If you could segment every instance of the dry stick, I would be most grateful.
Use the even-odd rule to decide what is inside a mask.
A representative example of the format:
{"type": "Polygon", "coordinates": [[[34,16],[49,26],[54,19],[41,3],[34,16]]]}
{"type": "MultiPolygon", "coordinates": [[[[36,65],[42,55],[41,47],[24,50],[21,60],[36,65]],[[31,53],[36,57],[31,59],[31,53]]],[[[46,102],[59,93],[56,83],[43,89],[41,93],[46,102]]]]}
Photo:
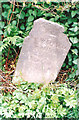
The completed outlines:
{"type": "Polygon", "coordinates": [[[1,42],[4,37],[4,35],[1,36],[1,42]]]}
{"type": "MultiPolygon", "coordinates": [[[[51,8],[45,8],[47,9],[37,6],[39,5],[31,5],[41,10],[45,11],[49,11],[50,9],[51,8]]],[[[17,5],[12,2],[9,2],[12,4],[18,7],[22,7],[22,10],[20,12],[19,17],[23,9],[25,6],[24,7],[20,5],[17,3],[17,5]]],[[[52,11],[49,12],[52,12],[53,12],[53,14],[51,13],[52,15],[55,14],[56,16],[56,12],[52,11]]],[[[19,23],[19,18],[18,19],[17,28],[19,23]]],[[[54,7],[53,11],[55,9],[54,7]]],[[[27,5],[26,4],[26,6],[27,6],[27,5]]],[[[59,16],[59,15],[58,14],[58,16],[59,16]]]]}
{"type": "Polygon", "coordinates": [[[9,68],[8,67],[8,63],[7,65],[8,62],[8,59],[10,50],[10,46],[9,49],[6,61],[6,65],[5,69],[9,68]]]}
{"type": "Polygon", "coordinates": [[[16,6],[18,7],[16,8],[19,8],[19,4],[18,1],[16,6]]]}
{"type": "MultiPolygon", "coordinates": [[[[47,9],[37,6],[39,5],[31,5],[39,9],[46,11],[50,10],[50,8],[45,8],[47,9]]],[[[22,6],[17,3],[17,5],[15,4],[15,6],[19,7],[23,7],[23,6],[22,6]]],[[[14,4],[15,3],[10,2],[10,3],[14,5],[14,4]]],[[[25,5],[24,8],[26,6],[28,5],[25,5]]],[[[29,1],[28,3],[30,3],[29,1]]]]}
{"type": "MultiPolygon", "coordinates": [[[[17,6],[15,3],[15,7],[16,5],[19,9],[19,7],[24,7],[20,5],[19,5],[17,1],[17,6]]],[[[10,1],[10,3],[14,5],[14,2],[10,1]]]]}
{"type": "Polygon", "coordinates": [[[19,49],[14,60],[14,64],[15,63],[17,58],[19,54],[19,49]]]}
{"type": "Polygon", "coordinates": [[[10,8],[7,19],[7,22],[8,24],[8,20],[10,13],[12,7],[12,3],[10,7],[10,8]]]}
{"type": "Polygon", "coordinates": [[[14,1],[13,8],[13,12],[12,13],[8,24],[10,24],[13,14],[15,6],[15,0],[14,1]]]}

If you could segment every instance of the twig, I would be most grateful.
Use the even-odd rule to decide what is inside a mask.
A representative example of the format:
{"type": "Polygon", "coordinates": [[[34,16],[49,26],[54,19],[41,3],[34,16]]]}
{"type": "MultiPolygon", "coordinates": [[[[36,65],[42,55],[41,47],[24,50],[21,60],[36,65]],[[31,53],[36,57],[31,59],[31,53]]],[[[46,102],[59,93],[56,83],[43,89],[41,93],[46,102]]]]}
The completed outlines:
{"type": "MultiPolygon", "coordinates": [[[[15,6],[20,7],[24,7],[18,4],[16,5],[15,3],[15,6]]],[[[13,1],[9,1],[10,3],[14,5],[14,2],[13,1]]]]}
{"type": "Polygon", "coordinates": [[[8,67],[8,63],[7,65],[8,62],[8,59],[10,50],[10,46],[9,49],[6,61],[6,65],[5,69],[9,68],[8,67]]]}
{"type": "Polygon", "coordinates": [[[17,57],[19,54],[19,49],[14,60],[14,64],[16,61],[17,57]]]}
{"type": "Polygon", "coordinates": [[[8,20],[10,13],[12,6],[12,5],[11,3],[10,9],[8,13],[7,22],[9,25],[8,20]]]}
{"type": "Polygon", "coordinates": [[[14,0],[13,7],[13,12],[12,13],[8,24],[10,24],[13,14],[15,6],[15,0],[14,0]]]}

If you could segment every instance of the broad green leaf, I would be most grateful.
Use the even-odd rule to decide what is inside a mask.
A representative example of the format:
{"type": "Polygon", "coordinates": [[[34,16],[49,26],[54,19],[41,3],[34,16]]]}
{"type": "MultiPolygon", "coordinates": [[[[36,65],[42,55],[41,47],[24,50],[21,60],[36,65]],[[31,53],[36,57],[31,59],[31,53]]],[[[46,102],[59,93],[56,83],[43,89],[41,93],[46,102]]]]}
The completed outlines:
{"type": "Polygon", "coordinates": [[[66,65],[66,63],[63,63],[62,67],[65,67],[66,65]]]}
{"type": "Polygon", "coordinates": [[[45,15],[44,13],[45,17],[51,17],[51,13],[45,13],[45,15]]]}
{"type": "Polygon", "coordinates": [[[1,14],[0,16],[0,21],[1,19],[1,14]]]}
{"type": "Polygon", "coordinates": [[[28,17],[28,22],[35,20],[34,19],[34,17],[32,15],[28,17]]]}
{"type": "Polygon", "coordinates": [[[78,43],[78,38],[76,37],[70,37],[70,40],[73,44],[78,43]]]}
{"type": "Polygon", "coordinates": [[[79,42],[72,45],[76,47],[79,48],[79,42]]]}
{"type": "Polygon", "coordinates": [[[7,35],[7,31],[4,31],[4,37],[8,36],[7,35]]]}
{"type": "Polygon", "coordinates": [[[75,49],[70,50],[75,54],[78,55],[78,51],[79,50],[75,49]]]}
{"type": "Polygon", "coordinates": [[[64,21],[68,18],[64,15],[61,15],[61,18],[60,19],[64,21]]]}
{"type": "Polygon", "coordinates": [[[15,19],[13,22],[12,20],[12,25],[16,25],[17,21],[15,19]]]}
{"type": "Polygon", "coordinates": [[[69,60],[72,56],[71,53],[68,53],[68,58],[69,60]]]}
{"type": "Polygon", "coordinates": [[[79,25],[78,24],[77,22],[76,22],[74,22],[72,26],[74,27],[79,25]]]}
{"type": "Polygon", "coordinates": [[[33,22],[27,22],[26,25],[27,27],[33,25],[33,22]]]}
{"type": "Polygon", "coordinates": [[[20,9],[18,8],[17,7],[15,11],[16,15],[18,13],[20,13],[20,9]]]}
{"type": "Polygon", "coordinates": [[[3,41],[0,41],[0,48],[3,44],[3,41]]]}
{"type": "Polygon", "coordinates": [[[8,14],[8,12],[6,11],[2,13],[2,16],[5,18],[7,18],[8,14]]]}
{"type": "Polygon", "coordinates": [[[0,29],[0,35],[4,34],[3,33],[2,29],[1,31],[0,29]]]}
{"type": "Polygon", "coordinates": [[[68,27],[69,27],[68,23],[66,21],[65,26],[68,27]]]}
{"type": "MultiPolygon", "coordinates": [[[[39,16],[39,18],[42,14],[41,10],[40,12],[39,10],[37,16],[39,16]]],[[[43,14],[44,14],[44,13],[43,12],[43,14]]]]}
{"type": "Polygon", "coordinates": [[[27,12],[25,16],[28,17],[29,15],[27,12]]]}
{"type": "Polygon", "coordinates": [[[22,19],[24,19],[25,15],[25,12],[23,10],[20,15],[19,13],[19,18],[22,19]]]}
{"type": "Polygon", "coordinates": [[[71,12],[72,19],[77,13],[77,11],[75,10],[71,12]]]}
{"type": "Polygon", "coordinates": [[[30,26],[29,25],[26,29],[27,32],[29,30],[33,27],[30,26]]]}
{"type": "Polygon", "coordinates": [[[56,19],[53,18],[49,19],[50,21],[54,22],[54,20],[56,19]]]}
{"type": "Polygon", "coordinates": [[[68,65],[72,66],[72,61],[71,61],[67,63],[69,64],[68,65]]]}
{"type": "Polygon", "coordinates": [[[68,28],[66,27],[64,27],[64,28],[66,32],[68,28]]]}
{"type": "Polygon", "coordinates": [[[0,22],[0,28],[4,28],[5,23],[4,22],[0,22]]]}
{"type": "Polygon", "coordinates": [[[7,4],[3,4],[3,6],[2,7],[6,9],[9,9],[11,7],[7,4]]]}
{"type": "Polygon", "coordinates": [[[74,28],[73,28],[68,29],[74,32],[77,32],[78,28],[76,25],[74,28]]]}
{"type": "Polygon", "coordinates": [[[77,22],[78,19],[77,18],[73,18],[69,17],[68,19],[67,17],[68,23],[69,24],[73,24],[71,23],[77,22]]]}
{"type": "Polygon", "coordinates": [[[59,18],[59,15],[56,15],[55,20],[56,22],[59,18]]]}
{"type": "Polygon", "coordinates": [[[7,31],[10,36],[11,31],[12,31],[10,27],[9,28],[8,26],[7,31]]]}
{"type": "Polygon", "coordinates": [[[24,30],[25,28],[23,23],[20,27],[21,30],[24,30]]]}
{"type": "Polygon", "coordinates": [[[35,10],[34,9],[33,14],[36,18],[37,14],[37,11],[35,10]]]}
{"type": "Polygon", "coordinates": [[[28,9],[29,16],[30,14],[30,17],[33,12],[33,10],[31,9],[29,11],[28,9]]]}
{"type": "Polygon", "coordinates": [[[32,5],[32,3],[29,3],[27,7],[28,8],[30,8],[32,5]]]}
{"type": "Polygon", "coordinates": [[[69,75],[69,78],[74,78],[76,74],[74,73],[76,72],[72,73],[69,75]]]}
{"type": "Polygon", "coordinates": [[[78,62],[78,59],[77,59],[72,62],[75,64],[79,63],[78,62]]]}

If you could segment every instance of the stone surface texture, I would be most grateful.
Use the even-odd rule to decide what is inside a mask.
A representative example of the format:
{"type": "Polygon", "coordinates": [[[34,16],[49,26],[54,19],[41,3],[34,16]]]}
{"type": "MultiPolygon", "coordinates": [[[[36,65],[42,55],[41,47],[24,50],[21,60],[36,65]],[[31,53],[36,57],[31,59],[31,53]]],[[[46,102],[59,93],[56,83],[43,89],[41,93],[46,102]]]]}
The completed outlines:
{"type": "Polygon", "coordinates": [[[27,37],[25,38],[22,49],[20,53],[20,55],[17,64],[13,80],[13,83],[17,83],[20,82],[19,78],[17,77],[22,77],[24,81],[32,82],[37,83],[50,83],[48,82],[52,81],[54,82],[62,66],[68,52],[71,46],[71,45],[67,37],[64,33],[64,27],[56,23],[46,20],[42,18],[35,20],[34,23],[33,27],[31,31],[27,37]]]}

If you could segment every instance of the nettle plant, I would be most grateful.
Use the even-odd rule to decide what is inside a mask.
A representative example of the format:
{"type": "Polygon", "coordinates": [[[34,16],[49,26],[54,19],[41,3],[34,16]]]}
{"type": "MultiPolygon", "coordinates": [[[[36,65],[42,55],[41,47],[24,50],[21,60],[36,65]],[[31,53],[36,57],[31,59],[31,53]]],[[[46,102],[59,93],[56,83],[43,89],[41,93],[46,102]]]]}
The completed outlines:
{"type": "Polygon", "coordinates": [[[26,115],[26,118],[59,118],[78,118],[77,103],[77,91],[74,89],[68,88],[66,84],[61,85],[53,84],[45,85],[34,83],[21,82],[21,84],[17,85],[16,86],[16,90],[11,94],[9,93],[5,94],[4,92],[2,96],[0,93],[0,116],[3,118],[24,118],[26,115]]]}

